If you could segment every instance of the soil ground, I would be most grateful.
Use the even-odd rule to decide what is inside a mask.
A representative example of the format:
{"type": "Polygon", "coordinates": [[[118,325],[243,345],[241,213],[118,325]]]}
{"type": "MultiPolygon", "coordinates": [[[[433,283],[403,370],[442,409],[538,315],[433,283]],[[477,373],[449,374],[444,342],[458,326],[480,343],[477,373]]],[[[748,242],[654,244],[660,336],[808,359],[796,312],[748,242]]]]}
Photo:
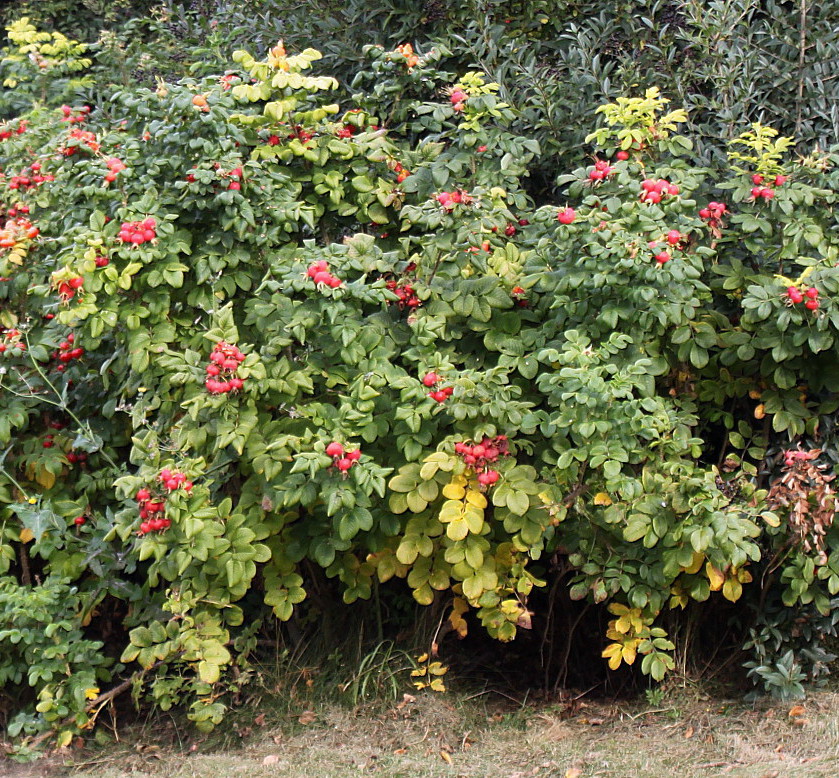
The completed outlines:
{"type": "Polygon", "coordinates": [[[146,724],[134,723],[109,743],[72,748],[28,765],[0,761],[0,776],[7,778],[272,778],[346,778],[353,775],[376,775],[392,778],[657,778],[837,778],[839,774],[839,693],[817,692],[799,705],[762,701],[753,706],[732,700],[706,699],[701,695],[669,694],[660,705],[599,703],[582,699],[515,706],[506,696],[490,691],[468,697],[417,695],[383,710],[314,705],[280,715],[275,709],[254,707],[219,734],[202,739],[170,717],[160,716],[146,724]]]}

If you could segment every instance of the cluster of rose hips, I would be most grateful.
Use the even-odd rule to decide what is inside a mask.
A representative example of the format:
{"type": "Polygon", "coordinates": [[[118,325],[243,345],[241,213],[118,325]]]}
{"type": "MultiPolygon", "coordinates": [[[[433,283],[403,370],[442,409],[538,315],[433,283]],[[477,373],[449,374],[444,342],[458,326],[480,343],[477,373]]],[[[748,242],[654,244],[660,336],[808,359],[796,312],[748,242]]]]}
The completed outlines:
{"type": "Polygon", "coordinates": [[[491,486],[499,480],[500,474],[496,471],[488,468],[488,464],[494,464],[500,457],[509,455],[507,435],[499,435],[494,438],[484,437],[480,442],[472,444],[460,443],[455,443],[455,452],[461,456],[466,466],[477,474],[477,479],[480,484],[485,487],[491,486]]]}
{"type": "Polygon", "coordinates": [[[87,119],[91,109],[89,106],[84,106],[79,109],[78,108],[75,117],[73,114],[74,109],[67,105],[62,105],[60,109],[63,115],[61,121],[69,123],[82,123],[87,119]]]}
{"type": "Polygon", "coordinates": [[[16,357],[20,356],[26,349],[26,344],[22,337],[22,333],[17,328],[13,328],[2,331],[2,339],[0,339],[0,356],[5,355],[16,357]]]}
{"type": "Polygon", "coordinates": [[[71,156],[75,154],[81,145],[87,146],[93,153],[98,153],[100,149],[100,144],[96,139],[96,135],[92,132],[79,129],[74,129],[69,132],[68,139],[69,144],[62,148],[62,153],[66,156],[71,156]]]}
{"type": "Polygon", "coordinates": [[[386,288],[394,293],[399,298],[395,301],[389,300],[388,304],[396,304],[400,310],[409,309],[415,309],[421,306],[422,302],[418,297],[414,288],[411,284],[406,281],[400,282],[393,280],[386,281],[386,288]]]}
{"type": "Polygon", "coordinates": [[[814,311],[819,309],[820,305],[818,298],[819,293],[817,287],[810,287],[802,292],[800,288],[796,286],[789,286],[786,290],[786,295],[790,304],[798,304],[803,302],[805,306],[808,310],[814,311]]]}
{"type": "Polygon", "coordinates": [[[51,434],[47,434],[42,442],[42,447],[46,449],[52,448],[55,444],[54,435],[50,433],[51,434]]]}
{"type": "Polygon", "coordinates": [[[680,188],[676,185],[664,179],[657,180],[651,179],[644,179],[641,183],[641,187],[640,200],[643,202],[657,204],[666,196],[674,196],[679,194],[680,188]]]}
{"type": "MultiPolygon", "coordinates": [[[[162,531],[171,526],[171,521],[165,517],[165,496],[154,496],[149,488],[144,487],[137,491],[136,499],[140,509],[138,514],[142,520],[137,534],[142,535],[149,533],[162,531]]],[[[182,473],[173,472],[168,469],[162,469],[158,478],[169,492],[182,488],[189,493],[193,487],[192,482],[188,481],[182,473]]]]}
{"type": "Polygon", "coordinates": [[[313,133],[306,130],[301,126],[296,125],[288,135],[288,139],[298,139],[303,145],[313,138],[313,133]]]}
{"type": "Polygon", "coordinates": [[[82,452],[77,453],[74,451],[70,451],[66,456],[69,463],[73,465],[78,464],[82,464],[86,462],[88,458],[86,453],[82,452]]]}
{"type": "Polygon", "coordinates": [[[335,131],[336,137],[343,139],[347,139],[352,138],[356,129],[353,125],[349,124],[345,124],[335,131]]]}
{"type": "Polygon", "coordinates": [[[108,257],[103,255],[97,255],[94,261],[96,268],[103,268],[109,265],[110,261],[108,257]]]}
{"type": "Polygon", "coordinates": [[[25,121],[20,121],[18,127],[14,130],[10,129],[6,127],[0,131],[0,141],[4,141],[9,139],[15,134],[19,135],[23,134],[26,130],[26,126],[27,126],[25,121]]]}
{"type": "Polygon", "coordinates": [[[434,372],[429,372],[422,378],[422,382],[425,387],[433,389],[427,396],[440,404],[453,394],[454,389],[450,386],[434,389],[438,384],[444,380],[441,376],[434,372]]]}
{"type": "Polygon", "coordinates": [[[405,179],[411,175],[411,172],[406,169],[401,163],[395,162],[393,166],[393,171],[397,174],[396,177],[397,183],[402,183],[405,179]]]}
{"type": "Polygon", "coordinates": [[[85,353],[83,348],[78,347],[74,347],[74,334],[70,333],[65,340],[60,343],[57,351],[53,352],[52,357],[63,363],[55,368],[60,372],[64,372],[64,365],[75,359],[80,359],[85,353]]]}
{"type": "Polygon", "coordinates": [[[42,165],[36,162],[29,166],[29,172],[24,172],[19,175],[11,176],[8,183],[7,188],[11,190],[24,189],[29,189],[46,182],[51,182],[55,180],[53,174],[41,174],[42,165]]]}
{"type": "Polygon", "coordinates": [[[245,380],[237,375],[238,367],[245,360],[245,355],[234,345],[221,341],[215,347],[210,356],[210,363],[206,368],[207,378],[204,385],[211,394],[221,394],[241,390],[245,380]]]}
{"type": "Polygon", "coordinates": [[[21,203],[17,203],[17,204],[9,208],[6,213],[9,218],[14,218],[20,215],[24,215],[29,214],[30,210],[29,206],[21,203]]]}
{"type": "Polygon", "coordinates": [[[576,212],[573,208],[567,207],[558,212],[557,219],[561,224],[568,225],[572,224],[576,218],[576,212]]]}
{"type": "Polygon", "coordinates": [[[150,217],[140,221],[126,222],[122,223],[120,230],[117,237],[124,243],[130,243],[134,245],[139,245],[156,239],[156,220],[150,217]]]}
{"type": "Polygon", "coordinates": [[[765,181],[764,176],[758,173],[754,173],[751,177],[752,183],[756,185],[750,191],[753,200],[761,199],[770,200],[774,197],[775,193],[771,187],[780,187],[788,180],[787,176],[781,174],[777,175],[769,182],[767,186],[761,186],[765,181]]]}
{"type": "Polygon", "coordinates": [[[84,280],[81,276],[74,276],[58,282],[57,291],[63,302],[69,302],[75,296],[77,292],[83,288],[84,280]]]}
{"type": "Polygon", "coordinates": [[[519,307],[527,307],[529,303],[525,296],[526,292],[524,288],[518,285],[513,287],[511,291],[511,295],[515,303],[519,307]]]}
{"type": "Polygon", "coordinates": [[[312,264],[307,268],[306,275],[313,280],[315,284],[324,284],[332,288],[336,288],[342,285],[342,281],[330,273],[328,263],[323,259],[312,264]]]}
{"type": "Polygon", "coordinates": [[[192,97],[192,103],[195,107],[203,112],[207,112],[210,110],[206,96],[203,94],[198,94],[192,97]]]}
{"type": "Polygon", "coordinates": [[[464,111],[465,103],[468,99],[468,94],[461,89],[455,88],[451,93],[449,98],[454,111],[460,112],[464,111]]]}
{"type": "Polygon", "coordinates": [[[606,179],[614,170],[613,166],[609,165],[608,161],[599,159],[595,159],[594,169],[589,174],[588,179],[594,182],[606,179]]]}
{"type": "Polygon", "coordinates": [[[348,472],[354,464],[359,461],[361,454],[361,449],[356,449],[347,451],[342,444],[334,441],[326,445],[325,453],[333,459],[333,466],[341,472],[348,472]]]}
{"type": "Polygon", "coordinates": [[[707,222],[710,227],[719,227],[722,219],[727,211],[727,206],[722,202],[710,201],[707,206],[699,210],[698,215],[702,220],[707,222]]]}
{"type": "Polygon", "coordinates": [[[104,177],[105,182],[109,183],[115,181],[119,172],[120,172],[126,168],[126,164],[119,159],[114,157],[115,158],[108,158],[106,161],[109,171],[104,177]]]}
{"type": "MultiPolygon", "coordinates": [[[[684,237],[680,231],[676,230],[669,230],[665,236],[665,240],[668,245],[674,248],[679,248],[684,237]]],[[[655,252],[654,257],[658,264],[663,265],[667,263],[672,257],[668,251],[663,250],[655,252]]],[[[648,245],[654,252],[658,247],[658,242],[652,240],[648,245]]]]}
{"type": "Polygon", "coordinates": [[[450,211],[454,209],[455,205],[460,204],[467,205],[471,203],[473,198],[468,194],[461,190],[456,190],[452,192],[441,192],[436,195],[436,200],[445,210],[450,211]]]}
{"type": "MultiPolygon", "coordinates": [[[[0,249],[13,248],[18,244],[27,239],[31,240],[38,236],[39,232],[39,228],[33,225],[28,219],[22,217],[18,217],[7,221],[3,229],[0,229],[0,249]]],[[[10,209],[10,213],[13,210],[17,214],[17,209],[10,209]]]]}
{"type": "Polygon", "coordinates": [[[243,175],[243,171],[241,167],[237,167],[224,174],[232,179],[227,186],[229,190],[237,191],[241,190],[242,183],[241,180],[243,175]]]}

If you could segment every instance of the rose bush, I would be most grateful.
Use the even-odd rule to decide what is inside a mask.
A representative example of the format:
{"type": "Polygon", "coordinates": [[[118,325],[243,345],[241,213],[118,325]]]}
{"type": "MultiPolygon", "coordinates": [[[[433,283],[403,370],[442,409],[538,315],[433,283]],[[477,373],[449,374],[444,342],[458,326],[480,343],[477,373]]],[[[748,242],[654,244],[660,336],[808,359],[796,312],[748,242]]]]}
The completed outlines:
{"type": "Polygon", "coordinates": [[[521,186],[539,145],[509,129],[516,115],[480,73],[445,74],[422,52],[371,48],[354,105],[334,102],[335,79],[315,73],[318,51],[288,53],[279,42],[262,60],[240,51],[226,74],[115,92],[102,105],[35,108],[0,127],[0,203],[6,216],[0,248],[0,447],[0,561],[5,602],[39,598],[69,636],[50,648],[68,672],[45,668],[45,651],[29,630],[33,612],[4,609],[0,670],[25,704],[9,727],[14,736],[55,729],[62,744],[94,720],[103,703],[98,685],[132,673],[149,700],[165,709],[179,702],[205,731],[223,719],[228,691],[243,680],[265,605],[283,621],[306,599],[306,571],[313,564],[341,582],[344,604],[370,597],[375,587],[404,578],[418,604],[447,603],[452,630],[464,635],[470,614],[496,638],[510,641],[535,618],[527,598],[565,563],[575,571],[570,596],[607,605],[612,615],[600,652],[613,668],[636,661],[657,680],[673,665],[673,644],[662,625],[665,611],[777,587],[789,608],[812,604],[824,613],[839,588],[839,552],[830,462],[822,454],[825,417],[837,409],[837,339],[836,154],[818,152],[794,161],[771,129],[756,124],[733,143],[729,169],[699,167],[679,127],[686,119],[654,90],[604,106],[591,157],[561,179],[566,199],[537,206],[521,186]],[[122,631],[126,642],[96,662],[96,635],[122,631]]]}

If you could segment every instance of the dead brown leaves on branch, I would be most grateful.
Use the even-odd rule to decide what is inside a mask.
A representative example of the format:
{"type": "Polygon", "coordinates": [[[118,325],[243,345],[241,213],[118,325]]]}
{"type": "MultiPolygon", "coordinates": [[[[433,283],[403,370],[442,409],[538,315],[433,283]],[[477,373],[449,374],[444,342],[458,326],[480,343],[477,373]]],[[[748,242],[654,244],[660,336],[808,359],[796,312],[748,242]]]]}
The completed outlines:
{"type": "Polygon", "coordinates": [[[824,545],[825,535],[833,522],[837,507],[836,494],[831,484],[836,475],[827,472],[828,465],[816,463],[822,449],[812,449],[808,451],[796,450],[785,451],[784,472],[771,486],[767,499],[769,506],[774,510],[789,509],[788,520],[795,540],[807,553],[816,552],[819,565],[827,562],[827,556],[824,545]]]}

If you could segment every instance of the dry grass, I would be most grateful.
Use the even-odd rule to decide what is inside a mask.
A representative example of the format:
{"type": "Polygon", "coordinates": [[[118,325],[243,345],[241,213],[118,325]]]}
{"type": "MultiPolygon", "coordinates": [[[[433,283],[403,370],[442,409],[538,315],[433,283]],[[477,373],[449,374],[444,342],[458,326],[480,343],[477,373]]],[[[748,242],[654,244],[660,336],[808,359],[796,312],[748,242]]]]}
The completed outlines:
{"type": "Polygon", "coordinates": [[[0,775],[29,778],[72,774],[76,778],[344,778],[350,775],[373,774],[395,778],[632,778],[646,776],[684,778],[836,778],[839,774],[839,693],[819,693],[805,703],[803,715],[789,718],[789,707],[765,703],[755,708],[719,700],[667,702],[660,708],[582,703],[522,708],[493,706],[487,696],[460,703],[446,697],[419,697],[382,714],[327,707],[275,728],[258,718],[239,731],[246,737],[237,747],[208,753],[209,741],[178,742],[176,729],[159,725],[128,735],[110,747],[74,752],[72,764],[60,767],[55,760],[26,768],[0,763],[0,775]]]}

